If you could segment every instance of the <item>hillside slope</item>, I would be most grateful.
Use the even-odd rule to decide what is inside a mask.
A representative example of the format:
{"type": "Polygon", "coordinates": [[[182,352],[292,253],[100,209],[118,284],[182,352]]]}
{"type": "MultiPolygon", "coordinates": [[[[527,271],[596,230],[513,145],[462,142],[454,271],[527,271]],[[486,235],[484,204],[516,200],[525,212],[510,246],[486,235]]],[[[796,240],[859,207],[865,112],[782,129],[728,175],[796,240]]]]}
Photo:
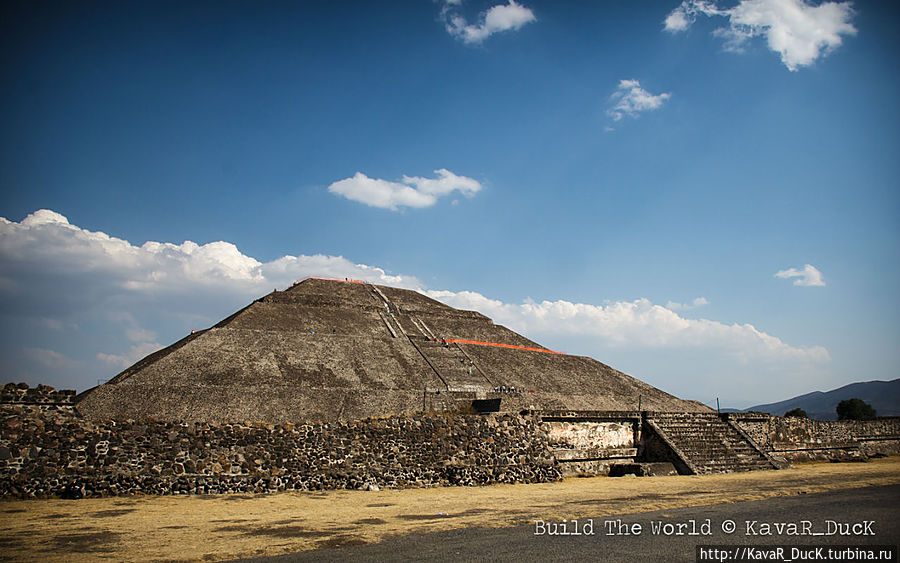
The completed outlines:
{"type": "Polygon", "coordinates": [[[821,420],[836,420],[837,416],[835,410],[838,403],[843,400],[853,398],[858,398],[873,406],[879,416],[900,416],[900,378],[889,381],[874,381],[854,383],[826,392],[817,391],[778,402],[754,406],[744,410],[749,411],[765,412],[779,416],[792,409],[799,408],[805,410],[810,418],[821,420]]]}

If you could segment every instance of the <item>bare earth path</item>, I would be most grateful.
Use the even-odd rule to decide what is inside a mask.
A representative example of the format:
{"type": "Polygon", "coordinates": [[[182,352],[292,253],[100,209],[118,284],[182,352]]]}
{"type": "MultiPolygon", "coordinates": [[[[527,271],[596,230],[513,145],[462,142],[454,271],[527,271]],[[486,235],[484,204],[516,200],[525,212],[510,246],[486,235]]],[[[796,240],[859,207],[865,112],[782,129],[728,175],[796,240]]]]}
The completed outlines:
{"type": "Polygon", "coordinates": [[[73,501],[55,500],[0,501],[0,558],[20,560],[218,560],[295,552],[323,547],[377,542],[390,535],[427,532],[466,527],[503,527],[529,523],[536,519],[554,521],[589,516],[594,517],[816,493],[842,489],[900,484],[900,458],[894,457],[862,463],[838,464],[805,464],[789,470],[703,476],[569,479],[561,483],[464,488],[456,487],[369,492],[341,491],[245,496],[119,497],[73,501]]]}

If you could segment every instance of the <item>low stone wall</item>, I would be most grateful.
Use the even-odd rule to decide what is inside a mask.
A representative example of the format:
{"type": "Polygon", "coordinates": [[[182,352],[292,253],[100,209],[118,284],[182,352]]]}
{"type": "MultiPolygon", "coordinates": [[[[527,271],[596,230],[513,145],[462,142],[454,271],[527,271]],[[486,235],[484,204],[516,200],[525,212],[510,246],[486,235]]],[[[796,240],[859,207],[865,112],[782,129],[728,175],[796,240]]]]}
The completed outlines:
{"type": "Polygon", "coordinates": [[[265,492],[292,490],[353,489],[555,481],[561,477],[536,416],[505,415],[493,416],[414,416],[364,420],[347,423],[324,423],[297,425],[136,422],[95,422],[80,418],[71,406],[46,404],[0,404],[0,496],[94,495],[265,492]]]}
{"type": "MultiPolygon", "coordinates": [[[[396,488],[555,481],[568,474],[606,474],[611,464],[668,460],[666,452],[655,450],[651,432],[645,433],[652,417],[635,411],[550,411],[482,415],[452,414],[411,415],[343,422],[290,424],[133,421],[100,421],[83,418],[74,408],[74,393],[43,386],[31,389],[23,384],[3,386],[0,404],[0,497],[81,496],[132,494],[213,494],[235,492],[253,493],[296,490],[396,488]]],[[[900,417],[858,422],[828,422],[763,415],[731,415],[730,419],[766,451],[793,460],[842,458],[849,455],[900,454],[900,417]]]]}
{"type": "Polygon", "coordinates": [[[770,453],[781,456],[791,461],[839,459],[861,455],[900,455],[900,417],[885,417],[867,421],[821,421],[804,418],[784,417],[762,414],[731,415],[732,420],[758,444],[770,453]]]}
{"type": "Polygon", "coordinates": [[[41,385],[31,388],[25,383],[8,383],[0,389],[0,404],[73,404],[76,394],[74,390],[57,390],[51,386],[41,385]]]}

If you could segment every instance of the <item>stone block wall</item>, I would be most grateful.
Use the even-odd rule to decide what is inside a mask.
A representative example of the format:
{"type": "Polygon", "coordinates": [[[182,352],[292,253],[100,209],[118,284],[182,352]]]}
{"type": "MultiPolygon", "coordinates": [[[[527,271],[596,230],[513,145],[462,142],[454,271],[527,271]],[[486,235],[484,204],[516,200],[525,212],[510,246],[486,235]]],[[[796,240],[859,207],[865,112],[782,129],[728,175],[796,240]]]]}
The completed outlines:
{"type": "Polygon", "coordinates": [[[763,414],[731,415],[733,421],[758,444],[769,452],[793,461],[836,459],[862,454],[870,456],[878,454],[891,455],[900,454],[900,417],[885,417],[867,421],[821,421],[804,418],[784,417],[763,414]]]}
{"type": "Polygon", "coordinates": [[[180,423],[144,421],[93,422],[80,418],[71,406],[46,404],[0,404],[0,496],[31,497],[77,493],[82,495],[222,493],[293,490],[352,489],[556,481],[562,477],[536,416],[505,415],[491,416],[409,416],[362,420],[348,423],[321,423],[300,425],[180,423]]]}
{"type": "Polygon", "coordinates": [[[76,394],[74,390],[57,390],[51,386],[41,385],[31,388],[25,383],[8,383],[0,389],[0,403],[5,404],[66,404],[70,405],[74,403],[74,399],[76,394]]]}
{"type": "MultiPolygon", "coordinates": [[[[223,424],[198,421],[177,423],[148,420],[100,421],[82,418],[74,408],[74,393],[43,386],[31,389],[22,384],[3,386],[0,404],[0,497],[70,495],[262,493],[284,490],[361,489],[554,481],[573,474],[605,474],[613,463],[667,459],[641,431],[641,413],[629,411],[549,411],[480,415],[459,413],[397,416],[353,421],[276,425],[250,422],[223,424]]],[[[850,452],[900,454],[900,417],[860,422],[831,422],[742,414],[731,419],[765,450],[792,460],[839,458],[850,452]]]]}

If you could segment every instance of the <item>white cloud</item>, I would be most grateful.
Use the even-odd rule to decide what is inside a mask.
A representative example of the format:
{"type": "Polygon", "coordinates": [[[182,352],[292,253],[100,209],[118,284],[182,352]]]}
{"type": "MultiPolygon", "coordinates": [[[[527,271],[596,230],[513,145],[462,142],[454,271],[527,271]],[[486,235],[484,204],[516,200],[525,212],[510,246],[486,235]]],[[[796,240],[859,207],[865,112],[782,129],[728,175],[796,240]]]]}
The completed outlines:
{"type": "MultiPolygon", "coordinates": [[[[253,295],[278,287],[286,287],[294,280],[310,275],[362,278],[375,282],[407,287],[419,285],[415,278],[391,275],[379,268],[353,263],[341,256],[305,255],[295,256],[287,255],[265,264],[241,253],[234,244],[220,241],[200,245],[189,240],[179,244],[149,241],[139,246],[101,232],[93,232],[69,224],[65,217],[48,210],[39,210],[18,223],[0,217],[0,260],[10,282],[0,289],[6,298],[36,289],[27,285],[33,276],[55,286],[58,280],[67,280],[84,286],[70,285],[65,292],[54,291],[54,298],[69,296],[75,301],[84,300],[89,293],[101,292],[104,298],[125,293],[179,292],[189,288],[253,295]]],[[[441,182],[428,180],[424,190],[434,192],[441,189],[428,182],[441,182]]]]}
{"type": "Polygon", "coordinates": [[[128,367],[134,362],[129,362],[125,356],[101,353],[96,354],[97,359],[110,366],[112,366],[120,370],[128,367]]]}
{"type": "Polygon", "coordinates": [[[683,31],[689,28],[692,22],[684,8],[684,4],[683,4],[668,14],[664,22],[664,29],[671,32],[683,31]]]}
{"type": "MultiPolygon", "coordinates": [[[[380,268],[352,262],[340,256],[310,255],[287,255],[265,263],[241,253],[234,244],[219,241],[202,245],[189,241],[179,244],[149,241],[139,246],[101,232],[93,232],[70,224],[63,215],[47,210],[39,210],[17,223],[0,217],[0,268],[7,283],[0,285],[0,341],[3,345],[0,366],[8,375],[59,386],[83,388],[94,385],[99,377],[106,378],[140,358],[185,335],[192,328],[204,328],[273,289],[282,289],[309,275],[359,279],[387,285],[413,288],[422,285],[415,277],[389,274],[380,268]],[[79,349],[80,355],[74,360],[50,349],[59,346],[79,349]],[[28,331],[15,330],[24,323],[33,328],[28,331]]],[[[425,183],[424,190],[439,191],[440,187],[425,183]]]]}
{"type": "MultiPolygon", "coordinates": [[[[192,328],[206,328],[260,296],[308,275],[361,279],[391,286],[422,290],[423,285],[413,276],[386,273],[383,269],[330,255],[287,255],[264,263],[241,253],[235,245],[221,241],[209,244],[148,242],[140,245],[69,224],[63,215],[42,210],[17,223],[0,218],[0,270],[10,282],[0,288],[0,367],[9,377],[81,390],[109,377],[149,353],[188,334],[192,328]],[[30,327],[26,332],[15,329],[25,323],[30,327]]],[[[684,397],[704,398],[718,374],[727,373],[732,377],[716,381],[720,388],[741,389],[733,394],[758,403],[777,398],[766,393],[789,372],[796,394],[809,390],[829,358],[828,351],[818,346],[796,347],[749,324],[726,324],[714,320],[682,318],[674,309],[703,306],[707,300],[699,296],[688,304],[655,305],[646,298],[593,305],[560,300],[512,304],[486,298],[479,293],[426,291],[430,295],[453,306],[477,310],[551,348],[589,355],[684,397]],[[741,386],[753,384],[762,389],[752,400],[741,386]]],[[[424,183],[422,190],[442,190],[424,183]]]]}
{"type": "Polygon", "coordinates": [[[641,87],[639,81],[631,79],[632,80],[621,80],[616,90],[611,96],[611,102],[615,105],[606,112],[617,122],[624,117],[638,117],[640,113],[658,109],[667,100],[671,97],[671,93],[665,93],[654,95],[641,87]]]}
{"type": "Polygon", "coordinates": [[[128,339],[135,342],[142,342],[154,340],[157,337],[155,332],[138,327],[135,327],[126,329],[125,333],[128,339]]]}
{"type": "Polygon", "coordinates": [[[98,352],[96,358],[106,364],[120,370],[127,368],[142,358],[164,347],[157,342],[141,342],[130,347],[127,353],[121,355],[98,352]]]}
{"type": "Polygon", "coordinates": [[[357,172],[353,177],[334,182],[328,187],[328,191],[354,201],[360,202],[370,206],[388,209],[396,211],[401,207],[423,208],[434,205],[439,198],[457,191],[468,197],[474,195],[483,188],[477,180],[463,176],[459,176],[445,169],[434,170],[437,178],[430,178],[403,176],[402,183],[370,178],[363,173],[357,172]]]}
{"type": "MultiPolygon", "coordinates": [[[[597,305],[562,301],[525,302],[521,304],[507,304],[473,292],[427,291],[428,295],[457,308],[474,309],[515,330],[527,334],[550,334],[588,336],[609,346],[656,349],[665,348],[693,348],[721,351],[742,362],[748,361],[821,363],[830,360],[829,352],[821,346],[795,347],[748,324],[727,324],[705,319],[686,319],[670,309],[642,299],[597,305]]],[[[705,299],[699,297],[695,304],[705,304],[705,299]]]]}
{"type": "Polygon", "coordinates": [[[669,13],[664,21],[664,30],[674,33],[687,30],[696,20],[698,15],[704,15],[709,16],[718,15],[723,16],[728,14],[727,10],[721,10],[717,8],[715,1],[699,0],[685,0],[679,6],[669,13]]]}
{"type": "Polygon", "coordinates": [[[731,9],[719,9],[714,1],[686,0],[666,17],[664,24],[666,30],[675,33],[688,29],[699,15],[727,17],[729,25],[714,31],[715,35],[724,38],[726,50],[741,51],[750,39],[761,36],[765,38],[770,49],[780,54],[783,63],[791,72],[813,64],[819,57],[829,53],[841,45],[843,35],[854,35],[857,31],[851,22],[854,13],[850,2],[825,2],[819,5],[812,5],[803,0],[741,0],[731,9]]]}
{"type": "Polygon", "coordinates": [[[126,351],[121,354],[97,352],[96,358],[106,364],[121,369],[126,368],[145,356],[164,347],[157,340],[157,332],[140,327],[138,322],[129,311],[111,311],[107,316],[110,322],[123,327],[122,331],[128,341],[132,343],[126,351]]]}
{"type": "Polygon", "coordinates": [[[516,30],[529,23],[537,20],[531,10],[511,0],[506,4],[495,5],[480,15],[479,24],[469,24],[466,19],[458,11],[462,4],[461,0],[446,0],[441,13],[444,20],[446,29],[451,35],[460,39],[467,44],[480,44],[493,34],[505,31],[516,30]]]}
{"type": "Polygon", "coordinates": [[[23,351],[25,356],[31,361],[45,368],[56,370],[63,370],[71,368],[77,365],[76,361],[60,353],[53,350],[41,348],[25,348],[23,351]]]}
{"type": "Polygon", "coordinates": [[[796,286],[826,286],[822,273],[817,268],[807,263],[802,270],[794,268],[779,271],[774,276],[783,279],[797,278],[792,284],[796,286]]]}
{"type": "Polygon", "coordinates": [[[677,310],[688,310],[707,305],[710,303],[705,297],[699,297],[694,299],[691,303],[685,304],[671,301],[667,302],[666,307],[667,308],[674,311],[677,310]]]}
{"type": "Polygon", "coordinates": [[[55,331],[59,331],[63,329],[64,325],[63,322],[57,319],[49,318],[38,318],[34,320],[38,325],[55,331]]]}

